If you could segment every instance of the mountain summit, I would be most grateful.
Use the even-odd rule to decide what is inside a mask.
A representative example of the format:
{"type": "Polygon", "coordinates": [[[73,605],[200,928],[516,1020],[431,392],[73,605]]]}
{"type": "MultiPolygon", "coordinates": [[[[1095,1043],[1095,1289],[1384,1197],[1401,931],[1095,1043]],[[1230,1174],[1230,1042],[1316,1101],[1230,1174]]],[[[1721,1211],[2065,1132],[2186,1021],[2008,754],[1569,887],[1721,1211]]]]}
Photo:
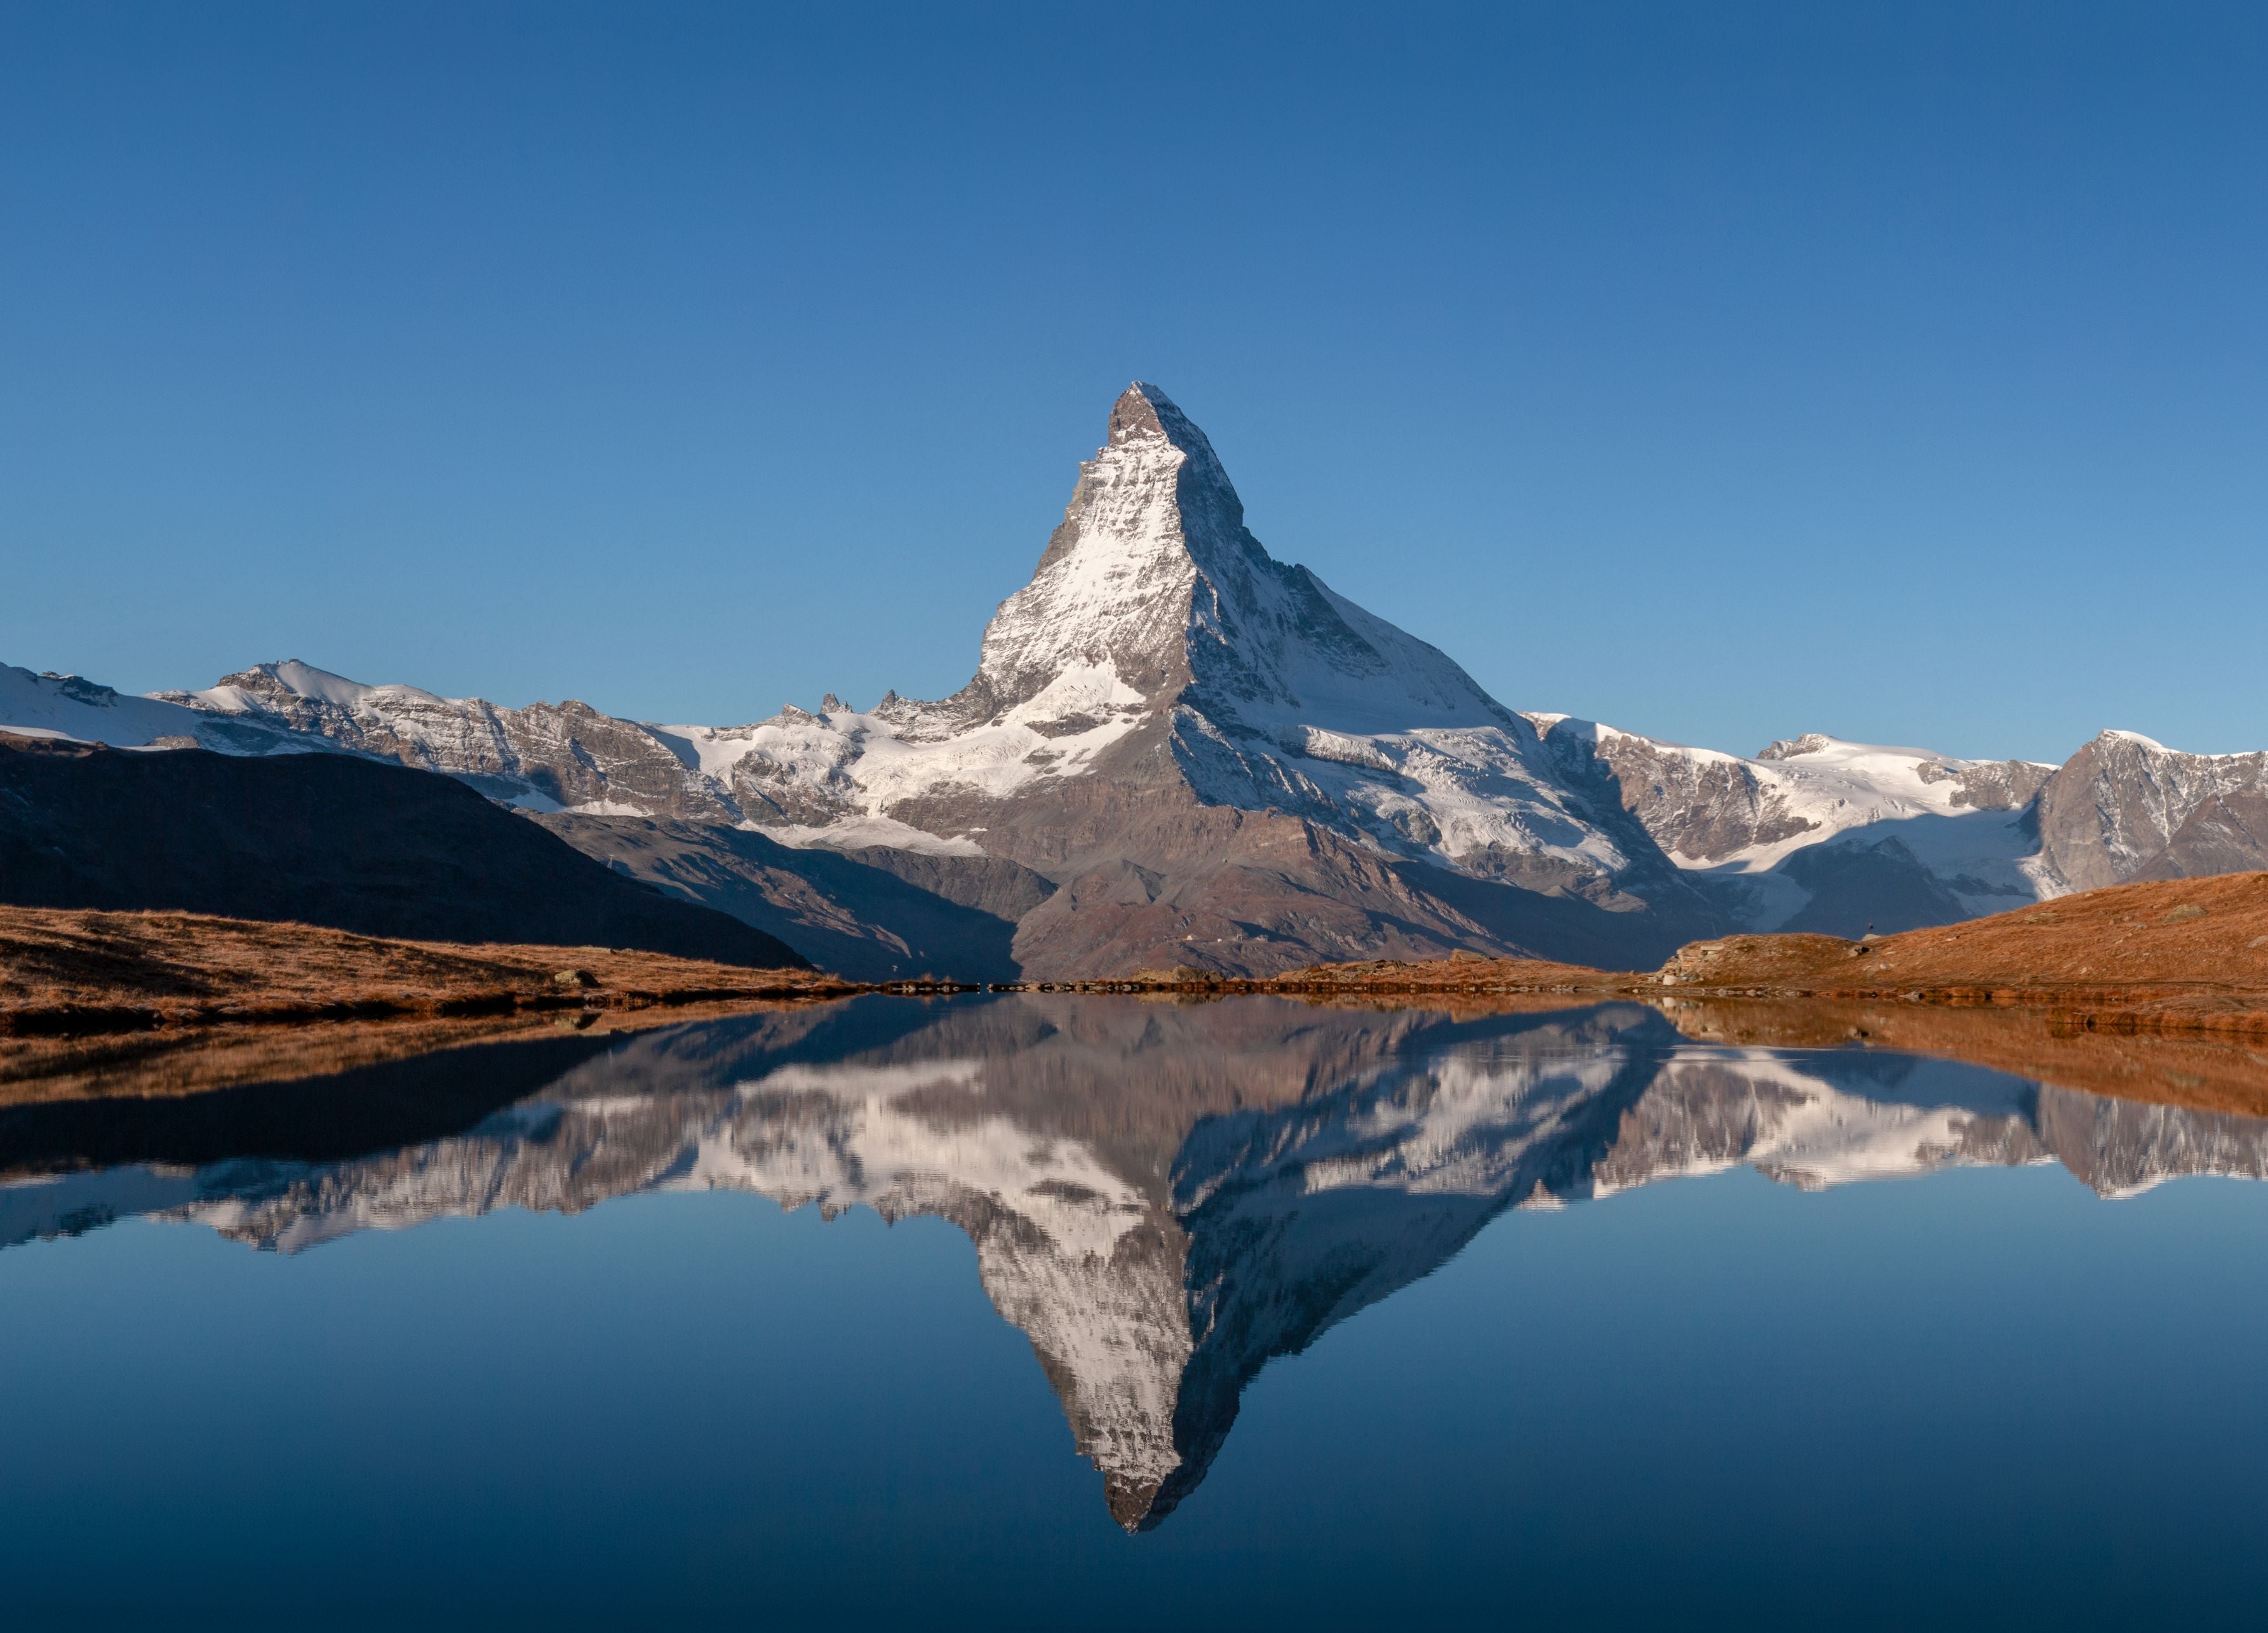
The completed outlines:
{"type": "Polygon", "coordinates": [[[1360,731],[1431,725],[1506,725],[1512,717],[1444,655],[1333,593],[1312,571],[1273,560],[1245,525],[1243,504],[1205,434],[1157,386],[1137,381],[1113,405],[1105,445],[1083,466],[1071,500],[1028,584],[1001,606],[985,633],[978,673],[964,697],[996,714],[1064,685],[1079,691],[1101,679],[1155,707],[1185,702],[1222,722],[1301,717],[1360,731]]]}
{"type": "MultiPolygon", "coordinates": [[[[1123,970],[1158,961],[1212,968],[1281,967],[1321,958],[1407,955],[1425,945],[1535,948],[1621,961],[1707,919],[1707,908],[1603,782],[1572,777],[1531,723],[1497,702],[1447,656],[1338,595],[1307,569],[1276,561],[1246,526],[1242,503],[1208,438],[1159,387],[1138,382],[1121,396],[1028,584],[1002,604],[984,634],[977,673],[959,694],[934,704],[889,697],[871,714],[789,712],[751,730],[740,763],[765,767],[764,785],[841,791],[839,820],[893,822],[1012,858],[1069,886],[1042,916],[1082,917],[1060,955],[1123,970]],[[1602,918],[1652,904],[1674,909],[1668,917],[1602,918]]],[[[703,761],[722,751],[722,738],[703,739],[703,761]]]]}

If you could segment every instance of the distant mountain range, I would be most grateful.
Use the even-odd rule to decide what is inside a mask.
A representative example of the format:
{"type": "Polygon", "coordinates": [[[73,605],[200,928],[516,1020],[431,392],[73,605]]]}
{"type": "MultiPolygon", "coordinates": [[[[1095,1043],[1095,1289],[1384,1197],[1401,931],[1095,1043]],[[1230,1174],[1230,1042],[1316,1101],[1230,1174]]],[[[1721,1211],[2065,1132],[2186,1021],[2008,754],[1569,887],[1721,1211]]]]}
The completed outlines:
{"type": "Polygon", "coordinates": [[[0,668],[0,726],[134,747],[195,746],[237,756],[332,749],[445,773],[534,814],[568,842],[670,892],[730,911],[850,975],[1102,975],[1169,967],[1263,975],[1318,960],[1434,956],[1459,948],[1645,968],[1688,939],[1738,930],[1893,931],[1954,921],[2109,883],[2268,866],[2268,754],[2189,755],[2126,732],[2104,732],[2059,767],[1796,737],[1746,759],[1499,704],[1447,656],[1342,598],[1307,570],[1272,559],[1244,526],[1242,504],[1206,437],[1158,388],[1137,383],[1121,397],[1029,583],[1003,603],[984,633],[976,675],[949,699],[787,710],[758,724],[722,727],[631,723],[575,702],[513,710],[398,686],[364,686],[296,661],[257,665],[202,691],[129,697],[78,678],[0,668]]]}

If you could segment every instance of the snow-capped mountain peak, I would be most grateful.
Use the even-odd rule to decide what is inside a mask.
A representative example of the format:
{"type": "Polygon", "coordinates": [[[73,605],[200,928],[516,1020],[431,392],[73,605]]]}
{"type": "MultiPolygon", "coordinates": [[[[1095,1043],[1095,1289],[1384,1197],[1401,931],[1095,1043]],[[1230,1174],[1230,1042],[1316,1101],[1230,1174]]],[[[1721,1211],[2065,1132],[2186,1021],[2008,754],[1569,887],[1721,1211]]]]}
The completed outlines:
{"type": "Polygon", "coordinates": [[[1274,561],[1245,526],[1243,504],[1207,437],[1159,387],[1138,381],[1113,405],[1105,445],[1083,466],[1071,501],[1029,583],[1002,604],[984,635],[978,673],[964,697],[995,716],[1074,677],[1102,673],[1153,709],[1182,701],[1236,723],[1298,717],[1310,724],[1370,731],[1425,725],[1506,724],[1507,714],[1446,656],[1337,596],[1308,570],[1274,561]]]}
{"type": "Polygon", "coordinates": [[[2106,728],[2098,733],[2098,740],[2129,743],[2144,749],[2162,753],[2169,752],[2165,745],[2141,733],[2117,728],[2106,728]]]}
{"type": "Polygon", "coordinates": [[[2043,870],[2064,888],[2090,890],[2138,877],[2169,877],[2268,864],[2268,754],[2194,754],[2176,751],[2132,731],[2105,730],[2079,750],[2043,793],[2038,817],[2043,870]]]}
{"type": "Polygon", "coordinates": [[[225,677],[211,688],[185,696],[220,712],[239,713],[290,698],[350,710],[395,702],[464,707],[472,700],[449,700],[416,688],[400,684],[368,685],[294,658],[254,665],[253,668],[225,677]]]}

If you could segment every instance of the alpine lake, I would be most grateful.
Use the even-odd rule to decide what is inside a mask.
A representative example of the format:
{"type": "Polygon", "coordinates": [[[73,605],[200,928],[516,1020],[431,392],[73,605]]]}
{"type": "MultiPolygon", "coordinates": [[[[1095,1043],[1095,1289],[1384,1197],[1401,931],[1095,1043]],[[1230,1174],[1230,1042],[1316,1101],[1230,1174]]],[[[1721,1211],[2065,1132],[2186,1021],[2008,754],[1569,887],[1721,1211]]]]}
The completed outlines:
{"type": "Polygon", "coordinates": [[[217,1050],[61,1056],[0,1083],[0,1387],[10,1407],[0,1482],[0,1626],[54,1627],[595,1628],[2117,1627],[2253,1623],[2268,1600],[2268,1188],[2267,1057],[2238,1046],[2089,1038],[2024,1069],[2021,1040],[1985,1063],[1847,1036],[1733,1042],[1670,1005],[1348,1004],[1011,993],[927,1000],[876,996],[610,1030],[550,1025],[474,1037],[336,1028],[217,1050]]]}

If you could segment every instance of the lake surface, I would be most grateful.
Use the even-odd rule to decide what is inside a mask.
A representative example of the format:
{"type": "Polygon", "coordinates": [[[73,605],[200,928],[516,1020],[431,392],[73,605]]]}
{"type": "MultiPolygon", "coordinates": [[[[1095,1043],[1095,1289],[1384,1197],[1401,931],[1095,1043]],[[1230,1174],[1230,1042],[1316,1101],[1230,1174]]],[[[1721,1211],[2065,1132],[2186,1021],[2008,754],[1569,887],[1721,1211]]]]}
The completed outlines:
{"type": "Polygon", "coordinates": [[[1536,1626],[2125,1626],[2259,1618],[2268,1509],[2268,1121],[2087,1095],[1957,1063],[1856,1048],[1795,1051],[1705,1047],[1635,1004],[1516,1015],[1011,994],[930,1003],[880,997],[613,1037],[569,1032],[185,1098],[18,1105],[0,1111],[1,1623],[10,1626],[1371,1627],[1423,1622],[1536,1626]]]}

